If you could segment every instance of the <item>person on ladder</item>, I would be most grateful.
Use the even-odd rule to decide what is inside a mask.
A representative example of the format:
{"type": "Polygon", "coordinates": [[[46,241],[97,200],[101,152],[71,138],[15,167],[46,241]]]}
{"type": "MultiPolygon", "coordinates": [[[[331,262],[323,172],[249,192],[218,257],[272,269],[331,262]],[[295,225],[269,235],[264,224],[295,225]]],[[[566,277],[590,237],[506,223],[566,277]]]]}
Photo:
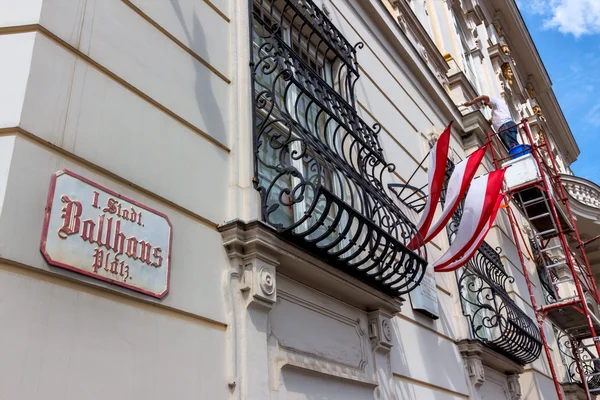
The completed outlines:
{"type": "Polygon", "coordinates": [[[484,106],[491,108],[492,112],[491,125],[496,132],[500,132],[499,135],[508,152],[509,150],[519,144],[517,139],[518,131],[517,125],[513,120],[507,105],[503,100],[485,95],[481,95],[463,104],[463,106],[467,107],[477,103],[483,101],[484,106]]]}

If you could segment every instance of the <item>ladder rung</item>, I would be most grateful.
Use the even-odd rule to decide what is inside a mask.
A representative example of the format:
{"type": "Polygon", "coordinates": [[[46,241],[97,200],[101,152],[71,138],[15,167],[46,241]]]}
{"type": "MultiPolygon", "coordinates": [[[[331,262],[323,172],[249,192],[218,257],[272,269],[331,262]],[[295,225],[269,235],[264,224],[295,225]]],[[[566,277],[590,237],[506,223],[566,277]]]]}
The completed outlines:
{"type": "Polygon", "coordinates": [[[560,303],[569,301],[570,300],[580,297],[577,295],[574,296],[569,297],[565,298],[561,298],[560,301],[560,303]]]}
{"type": "Polygon", "coordinates": [[[545,201],[545,197],[542,197],[538,198],[526,201],[522,203],[524,207],[525,206],[526,206],[539,203],[545,201]]]}
{"type": "MultiPolygon", "coordinates": [[[[596,373],[586,374],[585,375],[586,378],[600,375],[600,372],[594,372],[596,373]]],[[[592,359],[588,359],[585,361],[592,361],[592,359]]]]}
{"type": "Polygon", "coordinates": [[[597,389],[588,389],[590,393],[595,392],[596,392],[600,391],[600,388],[595,388],[597,389]]]}
{"type": "Polygon", "coordinates": [[[529,221],[531,221],[542,218],[549,216],[551,214],[548,212],[546,213],[540,214],[529,218],[529,221]]]}
{"type": "Polygon", "coordinates": [[[557,263],[555,263],[544,267],[547,269],[553,268],[563,264],[566,265],[566,262],[562,261],[557,263]]]}
{"type": "Polygon", "coordinates": [[[550,233],[555,233],[558,231],[555,229],[552,229],[538,233],[537,237],[538,236],[543,236],[550,233]]]}
{"type": "Polygon", "coordinates": [[[562,247],[562,245],[558,245],[550,247],[543,249],[541,249],[540,252],[547,252],[552,250],[557,249],[562,247]]]}

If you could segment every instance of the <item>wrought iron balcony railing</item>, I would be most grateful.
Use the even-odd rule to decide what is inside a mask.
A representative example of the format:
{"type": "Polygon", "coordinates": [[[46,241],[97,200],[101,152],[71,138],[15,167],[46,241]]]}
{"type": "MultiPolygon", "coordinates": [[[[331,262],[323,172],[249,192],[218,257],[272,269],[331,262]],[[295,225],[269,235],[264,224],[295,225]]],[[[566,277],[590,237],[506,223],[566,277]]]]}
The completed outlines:
{"type": "MultiPolygon", "coordinates": [[[[299,54],[310,56],[309,64],[317,69],[323,68],[326,75],[331,76],[332,87],[350,103],[354,104],[354,86],[359,75],[356,59],[356,46],[351,45],[350,43],[320,9],[310,0],[251,0],[250,4],[254,20],[261,26],[255,26],[263,37],[275,35],[290,45],[293,50],[299,54]]],[[[364,45],[359,43],[358,48],[364,45]]]]}
{"type": "Polygon", "coordinates": [[[378,136],[379,126],[371,127],[359,117],[354,107],[354,84],[358,76],[355,50],[317,7],[309,0],[286,0],[258,1],[251,2],[253,47],[251,69],[254,86],[254,120],[255,186],[261,195],[262,219],[275,228],[282,236],[339,268],[391,295],[397,296],[410,291],[421,282],[426,265],[425,253],[408,250],[407,243],[418,234],[415,226],[387,194],[384,177],[393,172],[395,167],[384,159],[378,136]]]}
{"type": "Polygon", "coordinates": [[[548,265],[553,265],[557,263],[557,260],[552,260],[546,253],[541,251],[539,244],[534,239],[530,239],[530,246],[535,257],[536,269],[544,292],[546,304],[550,304],[554,303],[558,300],[558,296],[556,288],[553,282],[558,280],[558,277],[554,276],[554,271],[550,270],[545,267],[548,265]]]}
{"type": "MultiPolygon", "coordinates": [[[[505,273],[500,256],[500,251],[493,248],[484,241],[473,258],[461,269],[456,271],[464,315],[468,318],[473,338],[479,340],[490,348],[522,365],[532,362],[538,358],[542,348],[541,335],[536,324],[508,295],[506,285],[513,282],[514,278],[505,273]]],[[[455,237],[462,214],[462,206],[459,206],[447,228],[448,237],[451,242],[455,237]]],[[[446,174],[448,179],[454,168],[454,164],[449,160],[446,174]]],[[[443,202],[445,193],[441,196],[443,202]]]]}
{"type": "Polygon", "coordinates": [[[507,282],[513,282],[514,278],[507,275],[502,269],[499,254],[484,241],[476,254],[469,262],[460,274],[458,284],[463,305],[463,312],[469,319],[473,336],[494,350],[523,365],[535,361],[541,353],[542,345],[539,329],[526,313],[517,306],[508,294],[505,286],[507,282]]]}
{"type": "Polygon", "coordinates": [[[564,332],[555,328],[555,333],[561,358],[565,371],[564,383],[571,383],[582,384],[575,354],[579,360],[579,364],[582,369],[585,376],[587,376],[587,384],[589,389],[592,390],[600,388],[600,375],[596,375],[600,372],[600,362],[596,356],[585,346],[579,346],[564,332]]]}

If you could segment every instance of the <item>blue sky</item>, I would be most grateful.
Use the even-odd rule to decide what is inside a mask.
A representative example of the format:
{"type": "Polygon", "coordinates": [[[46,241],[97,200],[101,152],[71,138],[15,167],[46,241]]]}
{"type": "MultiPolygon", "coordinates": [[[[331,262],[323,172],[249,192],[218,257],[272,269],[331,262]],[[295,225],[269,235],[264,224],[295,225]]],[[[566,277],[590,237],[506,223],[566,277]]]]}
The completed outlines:
{"type": "Polygon", "coordinates": [[[600,0],[516,0],[533,39],[553,82],[553,88],[581,151],[577,161],[571,166],[575,174],[600,185],[600,0]]]}

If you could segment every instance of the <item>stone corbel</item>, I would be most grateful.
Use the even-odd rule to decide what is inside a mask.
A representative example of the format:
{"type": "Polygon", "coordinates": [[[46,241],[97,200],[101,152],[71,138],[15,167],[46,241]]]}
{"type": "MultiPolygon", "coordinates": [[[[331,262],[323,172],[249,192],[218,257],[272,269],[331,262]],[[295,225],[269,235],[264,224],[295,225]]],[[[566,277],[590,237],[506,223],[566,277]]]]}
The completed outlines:
{"type": "Polygon", "coordinates": [[[478,386],[485,382],[485,376],[484,365],[496,371],[501,371],[506,374],[509,385],[509,390],[511,394],[510,400],[517,400],[521,399],[521,391],[518,380],[519,376],[523,371],[523,367],[515,362],[485,346],[481,341],[470,339],[465,339],[457,342],[458,349],[461,354],[464,361],[467,372],[473,386],[478,386]]]}
{"type": "Polygon", "coordinates": [[[511,375],[507,375],[507,380],[509,395],[510,400],[522,400],[522,396],[521,389],[519,381],[519,375],[515,374],[509,374],[511,375]]]}
{"type": "Polygon", "coordinates": [[[393,344],[393,334],[392,315],[381,310],[378,310],[368,313],[368,333],[373,354],[373,368],[378,385],[376,392],[376,398],[394,400],[398,399],[395,387],[391,378],[393,374],[391,369],[390,354],[393,344]]]}
{"type": "Polygon", "coordinates": [[[379,310],[368,313],[369,329],[369,337],[373,350],[382,350],[387,353],[390,351],[393,345],[393,336],[391,315],[380,310],[379,310]]]}
{"type": "Polygon", "coordinates": [[[472,384],[476,387],[482,385],[485,381],[485,374],[483,364],[481,358],[474,356],[464,358],[466,365],[467,371],[472,384]]]}
{"type": "MultiPolygon", "coordinates": [[[[222,231],[223,243],[229,257],[232,269],[239,271],[239,282],[238,287],[249,305],[254,304],[270,309],[276,301],[276,269],[278,262],[276,255],[269,246],[258,237],[252,237],[241,224],[233,224],[227,229],[222,231]]],[[[256,234],[260,237],[260,230],[257,230],[256,234]]]]}
{"type": "Polygon", "coordinates": [[[248,293],[248,299],[252,302],[257,302],[269,309],[276,301],[276,285],[275,272],[276,262],[267,262],[258,258],[252,258],[243,265],[240,283],[240,290],[244,293],[248,293]]]}
{"type": "Polygon", "coordinates": [[[467,373],[473,386],[477,387],[481,385],[485,382],[485,373],[483,363],[481,348],[472,341],[465,340],[458,343],[458,347],[463,359],[467,373]]]}

